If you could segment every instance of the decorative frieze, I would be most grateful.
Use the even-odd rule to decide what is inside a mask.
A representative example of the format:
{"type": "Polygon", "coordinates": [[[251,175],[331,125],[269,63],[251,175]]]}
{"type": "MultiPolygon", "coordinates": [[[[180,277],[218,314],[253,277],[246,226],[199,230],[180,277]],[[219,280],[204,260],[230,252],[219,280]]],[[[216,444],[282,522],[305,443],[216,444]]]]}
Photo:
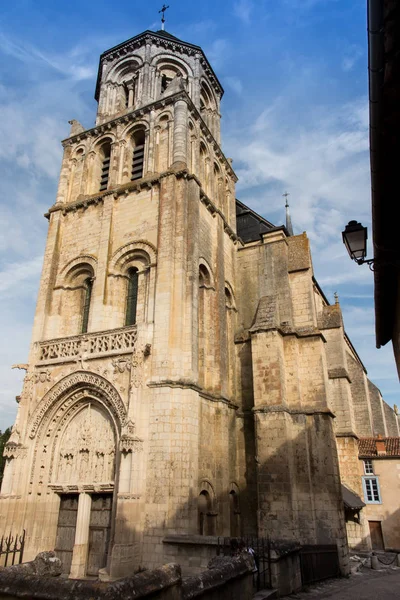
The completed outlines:
{"type": "Polygon", "coordinates": [[[64,398],[65,393],[75,390],[82,396],[93,396],[97,395],[105,401],[109,405],[121,424],[124,424],[126,419],[126,412],[125,407],[119,395],[114,387],[104,378],[93,373],[78,371],[66,377],[55,385],[43,398],[37,407],[31,419],[31,426],[29,437],[34,438],[40,425],[42,424],[44,416],[52,405],[58,402],[60,402],[59,410],[63,412],[71,405],[76,402],[75,394],[71,394],[64,402],[59,401],[64,398]]]}
{"type": "Polygon", "coordinates": [[[86,359],[114,355],[129,354],[134,352],[137,338],[137,330],[136,325],[115,330],[102,332],[85,334],[77,336],[47,341],[39,343],[39,362],[43,364],[50,364],[77,361],[82,357],[86,359]]]}
{"type": "Polygon", "coordinates": [[[4,448],[3,455],[6,458],[15,458],[13,459],[21,458],[25,458],[27,454],[27,449],[24,445],[17,443],[11,442],[6,443],[4,448]]]}

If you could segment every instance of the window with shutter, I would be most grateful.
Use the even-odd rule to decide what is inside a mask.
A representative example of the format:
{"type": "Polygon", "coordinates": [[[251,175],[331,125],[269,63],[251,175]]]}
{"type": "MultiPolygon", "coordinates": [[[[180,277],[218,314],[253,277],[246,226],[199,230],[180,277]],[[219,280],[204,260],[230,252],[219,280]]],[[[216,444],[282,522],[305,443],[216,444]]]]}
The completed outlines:
{"type": "Polygon", "coordinates": [[[133,268],[128,271],[128,290],[127,295],[126,318],[125,325],[134,325],[136,322],[137,302],[138,294],[138,272],[136,268],[133,268]]]}
{"type": "Polygon", "coordinates": [[[83,311],[82,324],[81,333],[86,333],[88,330],[88,325],[90,306],[92,290],[93,282],[91,278],[87,278],[84,283],[84,300],[83,311]]]}
{"type": "Polygon", "coordinates": [[[105,144],[102,148],[103,159],[102,163],[100,183],[100,191],[106,190],[108,186],[110,167],[110,162],[111,148],[110,144],[105,144]]]}
{"type": "Polygon", "coordinates": [[[143,177],[144,159],[145,139],[145,135],[143,131],[139,131],[134,137],[133,140],[133,155],[132,166],[131,181],[139,179],[143,177]]]}

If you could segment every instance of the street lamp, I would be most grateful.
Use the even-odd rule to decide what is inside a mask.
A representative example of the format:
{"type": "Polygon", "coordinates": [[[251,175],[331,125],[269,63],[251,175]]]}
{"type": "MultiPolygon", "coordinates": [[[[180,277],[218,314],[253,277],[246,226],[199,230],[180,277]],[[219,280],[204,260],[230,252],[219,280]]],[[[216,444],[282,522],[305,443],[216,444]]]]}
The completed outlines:
{"type": "Polygon", "coordinates": [[[362,226],[362,224],[352,219],[348,224],[342,234],[343,241],[349,254],[350,258],[360,265],[366,263],[370,265],[372,264],[374,259],[365,260],[367,252],[367,228],[362,226]]]}

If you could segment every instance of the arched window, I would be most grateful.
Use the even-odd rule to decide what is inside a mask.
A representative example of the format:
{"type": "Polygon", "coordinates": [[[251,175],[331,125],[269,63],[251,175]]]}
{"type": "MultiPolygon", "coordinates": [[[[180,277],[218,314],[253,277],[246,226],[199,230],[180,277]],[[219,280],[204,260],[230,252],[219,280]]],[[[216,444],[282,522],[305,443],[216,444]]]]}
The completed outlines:
{"type": "Polygon", "coordinates": [[[131,181],[139,179],[143,177],[144,159],[145,133],[142,129],[133,135],[133,151],[132,166],[131,181]]]}
{"type": "Polygon", "coordinates": [[[93,282],[92,278],[88,277],[84,282],[83,308],[82,315],[82,324],[81,333],[86,333],[88,330],[88,325],[91,299],[93,282]]]}
{"type": "Polygon", "coordinates": [[[137,305],[138,295],[138,268],[131,268],[128,272],[128,289],[127,296],[126,315],[125,326],[134,325],[136,322],[137,305]]]}
{"type": "Polygon", "coordinates": [[[199,495],[198,500],[198,531],[200,535],[214,535],[214,528],[213,515],[211,510],[212,506],[210,494],[204,489],[199,495]]]}
{"type": "Polygon", "coordinates": [[[102,145],[101,151],[102,163],[101,170],[100,187],[100,191],[106,190],[108,186],[110,167],[111,148],[111,144],[108,142],[102,145]]]}
{"type": "Polygon", "coordinates": [[[235,490],[231,490],[229,494],[230,516],[230,537],[238,537],[241,535],[240,516],[239,500],[238,495],[235,490]]]}
{"type": "Polygon", "coordinates": [[[169,77],[164,73],[161,78],[161,93],[164,93],[172,79],[172,77],[169,77]]]}

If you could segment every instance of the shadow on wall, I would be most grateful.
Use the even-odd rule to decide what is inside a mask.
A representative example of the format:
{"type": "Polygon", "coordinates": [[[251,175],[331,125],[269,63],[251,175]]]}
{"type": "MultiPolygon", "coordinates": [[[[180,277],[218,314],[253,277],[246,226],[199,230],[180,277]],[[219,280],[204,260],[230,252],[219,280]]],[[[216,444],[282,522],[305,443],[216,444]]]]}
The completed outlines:
{"type": "MultiPolygon", "coordinates": [[[[237,448],[238,441],[247,437],[235,431],[231,439],[231,452],[242,453],[243,483],[234,484],[223,458],[216,455],[212,464],[199,462],[199,483],[193,485],[192,493],[187,502],[174,503],[179,496],[179,459],[170,446],[158,470],[167,474],[168,488],[175,493],[162,498],[147,484],[145,505],[139,497],[114,492],[112,504],[110,493],[84,494],[91,497],[86,531],[78,530],[76,520],[80,518],[78,494],[62,494],[56,534],[46,539],[57,539],[54,547],[44,547],[39,536],[49,511],[54,510],[54,505],[44,493],[38,498],[40,510],[36,512],[36,522],[17,520],[24,512],[16,508],[12,522],[6,524],[9,530],[24,526],[27,531],[27,543],[30,547],[29,558],[33,558],[39,551],[56,549],[64,564],[64,572],[69,573],[71,565],[80,564],[80,576],[94,576],[100,571],[102,577],[118,578],[130,575],[144,568],[153,568],[171,562],[180,563],[184,575],[197,574],[206,568],[209,560],[217,554],[218,536],[227,537],[257,536],[303,544],[337,544],[342,573],[346,574],[347,560],[343,512],[335,442],[331,417],[325,414],[312,415],[261,412],[256,414],[256,443],[237,448]],[[258,490],[259,510],[255,510],[258,490]]],[[[252,428],[253,414],[249,411],[242,421],[245,428],[252,428]]],[[[22,499],[13,501],[21,506],[22,499]]]]}
{"type": "Polygon", "coordinates": [[[362,509],[364,512],[364,518],[367,522],[369,535],[363,537],[360,542],[352,547],[352,551],[361,553],[370,552],[369,548],[372,548],[372,551],[391,551],[400,553],[400,508],[392,513],[384,509],[384,505],[373,504],[369,505],[362,509]],[[371,510],[367,515],[368,507],[373,507],[373,513],[371,510]]]}

